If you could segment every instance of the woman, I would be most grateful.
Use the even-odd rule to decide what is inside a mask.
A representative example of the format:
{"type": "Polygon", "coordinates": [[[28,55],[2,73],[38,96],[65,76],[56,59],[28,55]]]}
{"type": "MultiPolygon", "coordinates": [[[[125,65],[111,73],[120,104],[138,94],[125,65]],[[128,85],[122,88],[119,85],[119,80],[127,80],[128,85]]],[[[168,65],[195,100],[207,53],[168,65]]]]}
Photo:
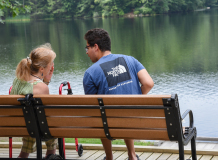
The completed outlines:
{"type": "MultiPolygon", "coordinates": [[[[48,86],[54,71],[54,62],[53,62],[56,56],[55,52],[52,50],[51,45],[47,43],[47,44],[42,45],[31,51],[31,52],[27,58],[21,60],[16,69],[16,77],[13,82],[13,87],[10,94],[13,95],[23,95],[31,93],[35,94],[33,95],[40,94],[49,94],[49,90],[48,86]]],[[[35,138],[27,137],[23,137],[23,145],[20,153],[18,157],[19,158],[28,158],[29,154],[30,153],[34,152],[36,150],[35,143],[36,142],[35,138]]],[[[50,154],[55,154],[56,151],[57,139],[53,139],[46,142],[47,149],[46,156],[50,154]]]]}

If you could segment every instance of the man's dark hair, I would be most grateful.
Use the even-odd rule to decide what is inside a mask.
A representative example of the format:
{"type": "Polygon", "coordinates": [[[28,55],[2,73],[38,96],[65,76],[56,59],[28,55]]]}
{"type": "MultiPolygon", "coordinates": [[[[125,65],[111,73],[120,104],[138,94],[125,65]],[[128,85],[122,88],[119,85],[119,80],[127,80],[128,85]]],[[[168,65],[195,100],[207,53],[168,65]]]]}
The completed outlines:
{"type": "Polygon", "coordinates": [[[111,51],[111,42],[108,32],[104,30],[99,28],[94,28],[96,29],[92,29],[88,31],[87,32],[84,37],[85,39],[92,48],[96,43],[99,47],[99,48],[102,52],[107,51],[111,51]]]}

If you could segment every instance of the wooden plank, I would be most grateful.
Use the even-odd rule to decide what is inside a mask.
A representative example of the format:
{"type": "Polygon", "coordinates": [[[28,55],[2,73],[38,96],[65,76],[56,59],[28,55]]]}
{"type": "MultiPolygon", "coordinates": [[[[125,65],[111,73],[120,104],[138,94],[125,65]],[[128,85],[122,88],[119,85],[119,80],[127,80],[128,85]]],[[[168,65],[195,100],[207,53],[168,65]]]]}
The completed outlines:
{"type": "MultiPolygon", "coordinates": [[[[105,152],[104,154],[97,158],[96,160],[101,160],[106,156],[105,152]]],[[[112,153],[115,153],[115,151],[112,151],[112,153]]]]}
{"type": "Polygon", "coordinates": [[[201,150],[205,147],[207,143],[205,143],[199,142],[201,143],[197,143],[196,148],[196,150],[201,150]]]}
{"type": "MultiPolygon", "coordinates": [[[[107,118],[108,126],[108,127],[117,128],[167,128],[165,119],[157,118],[107,118]]],[[[56,126],[60,127],[60,126],[64,127],[69,126],[90,127],[103,127],[102,118],[100,117],[96,118],[98,117],[47,117],[48,126],[50,127],[54,127],[56,126]]]]}
{"type": "Polygon", "coordinates": [[[0,125],[1,127],[6,126],[26,126],[26,125],[24,117],[0,117],[0,125]]]}
{"type": "Polygon", "coordinates": [[[179,154],[173,154],[166,160],[177,160],[179,158],[179,154]]]}
{"type": "Polygon", "coordinates": [[[170,153],[164,153],[156,160],[165,160],[169,158],[172,154],[170,153]]]}
{"type": "MultiPolygon", "coordinates": [[[[138,129],[140,130],[134,129],[109,129],[109,131],[112,137],[116,139],[137,139],[156,140],[169,140],[167,130],[149,130],[138,129]]],[[[106,138],[105,135],[103,128],[102,129],[96,128],[97,129],[91,128],[49,128],[50,132],[53,137],[60,138],[76,138],[74,137],[81,138],[106,138]]]]}
{"type": "MultiPolygon", "coordinates": [[[[143,153],[144,152],[136,152],[134,153],[140,157],[143,153]]],[[[128,160],[128,159],[129,158],[125,159],[128,160]]]]}
{"type": "Polygon", "coordinates": [[[159,158],[162,154],[163,153],[154,153],[146,160],[155,160],[159,158]]]}
{"type": "Polygon", "coordinates": [[[106,113],[107,117],[113,116],[118,117],[137,117],[135,116],[140,117],[165,117],[165,113],[163,109],[106,109],[106,113]]]}
{"type": "MultiPolygon", "coordinates": [[[[176,142],[166,141],[160,146],[163,148],[172,148],[172,147],[175,143],[176,142]]],[[[178,143],[175,144],[178,146],[178,143]]]]}
{"type": "Polygon", "coordinates": [[[91,150],[89,151],[84,154],[83,155],[82,157],[78,157],[77,159],[81,159],[84,160],[90,157],[96,153],[98,151],[96,150],[91,150]]]}
{"type": "MultiPolygon", "coordinates": [[[[173,149],[179,149],[178,144],[178,142],[174,142],[173,146],[172,144],[170,148],[173,149]]],[[[184,145],[184,147],[185,147],[185,146],[184,145]]]]}
{"type": "Polygon", "coordinates": [[[19,98],[23,98],[26,96],[20,95],[0,95],[0,105],[21,105],[19,101],[16,100],[19,98]]]}
{"type": "Polygon", "coordinates": [[[5,108],[0,108],[0,116],[23,116],[23,112],[21,108],[7,108],[9,109],[5,108]]]}
{"type": "Polygon", "coordinates": [[[27,131],[26,127],[1,127],[0,130],[0,137],[20,137],[27,136],[29,137],[28,131],[27,131]]]}
{"type": "Polygon", "coordinates": [[[213,149],[215,150],[218,150],[218,145],[217,143],[213,149]]]}
{"type": "Polygon", "coordinates": [[[115,151],[117,152],[113,153],[113,159],[115,159],[115,160],[121,156],[123,154],[124,154],[125,151],[115,151]]]}
{"type": "Polygon", "coordinates": [[[201,159],[199,160],[211,160],[213,156],[211,155],[203,155],[201,159]]]}
{"type": "Polygon", "coordinates": [[[197,155],[197,160],[200,160],[202,156],[203,155],[197,155]]]}
{"type": "Polygon", "coordinates": [[[61,108],[57,109],[59,108],[56,109],[52,108],[45,108],[45,112],[46,116],[101,116],[100,109],[76,109],[70,108],[72,109],[61,108]]]}
{"type": "Polygon", "coordinates": [[[128,152],[125,152],[120,156],[115,160],[124,160],[128,158],[128,152]]]}
{"type": "MultiPolygon", "coordinates": [[[[81,105],[89,105],[91,104],[95,105],[99,105],[98,102],[97,98],[102,98],[104,103],[104,105],[151,105],[163,105],[162,100],[162,98],[171,98],[171,95],[35,95],[34,98],[41,98],[44,105],[76,105],[80,104],[81,105]]],[[[1,95],[0,98],[0,105],[20,105],[20,102],[17,101],[18,98],[24,98],[24,96],[22,95],[1,95]]]]}
{"type": "Polygon", "coordinates": [[[211,150],[217,145],[214,143],[210,143],[206,145],[205,145],[203,149],[204,150],[211,150]]]}
{"type": "Polygon", "coordinates": [[[145,152],[138,157],[142,160],[146,159],[152,155],[152,152],[145,152]]]}
{"type": "Polygon", "coordinates": [[[98,151],[94,154],[88,158],[86,159],[89,160],[95,160],[96,159],[105,153],[104,150],[99,150],[101,151],[98,151]]]}
{"type": "Polygon", "coordinates": [[[188,154],[184,154],[185,158],[186,159],[188,159],[192,156],[188,154]]]}
{"type": "MultiPolygon", "coordinates": [[[[163,105],[162,98],[171,98],[171,95],[37,95],[33,97],[36,98],[41,98],[42,101],[44,105],[99,105],[98,100],[98,98],[102,98],[103,100],[104,105],[163,105]]],[[[1,102],[1,98],[0,100],[1,102]]]]}
{"type": "MultiPolygon", "coordinates": [[[[106,113],[107,117],[146,117],[165,117],[165,114],[163,109],[136,109],[106,109],[106,113]]],[[[45,112],[46,116],[101,116],[100,109],[76,109],[70,108],[72,109],[62,108],[57,108],[55,109],[51,107],[52,108],[45,108],[45,112]]]]}
{"type": "Polygon", "coordinates": [[[211,159],[214,160],[218,160],[218,156],[215,156],[211,159]]]}

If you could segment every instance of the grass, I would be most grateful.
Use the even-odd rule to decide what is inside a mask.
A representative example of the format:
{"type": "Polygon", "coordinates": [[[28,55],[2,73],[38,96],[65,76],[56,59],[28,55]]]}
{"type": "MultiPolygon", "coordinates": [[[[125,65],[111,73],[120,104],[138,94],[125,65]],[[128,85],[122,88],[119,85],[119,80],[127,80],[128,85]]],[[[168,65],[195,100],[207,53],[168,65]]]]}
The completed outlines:
{"type": "Polygon", "coordinates": [[[26,21],[24,22],[30,21],[30,16],[20,15],[19,15],[15,17],[8,17],[3,21],[6,22],[15,22],[26,21]]]}
{"type": "MultiPolygon", "coordinates": [[[[101,140],[100,139],[96,139],[82,138],[78,138],[78,142],[82,144],[101,144],[101,140]]],[[[136,141],[135,140],[134,145],[147,146],[152,146],[155,144],[152,142],[140,142],[136,141]]],[[[125,145],[125,144],[124,140],[113,140],[112,143],[114,145],[125,145]]],[[[65,138],[65,143],[75,143],[75,139],[73,138],[65,138]]]]}

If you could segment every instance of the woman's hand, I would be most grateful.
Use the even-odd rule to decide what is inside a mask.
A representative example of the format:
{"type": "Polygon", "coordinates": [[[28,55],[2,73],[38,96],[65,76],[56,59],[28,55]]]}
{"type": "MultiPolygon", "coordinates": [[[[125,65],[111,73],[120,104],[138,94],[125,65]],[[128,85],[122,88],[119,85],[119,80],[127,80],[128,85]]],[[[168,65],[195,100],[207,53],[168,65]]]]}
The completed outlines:
{"type": "Polygon", "coordinates": [[[52,77],[54,69],[54,65],[53,65],[50,70],[48,74],[48,75],[45,76],[43,80],[43,82],[44,82],[48,85],[52,77]]]}

